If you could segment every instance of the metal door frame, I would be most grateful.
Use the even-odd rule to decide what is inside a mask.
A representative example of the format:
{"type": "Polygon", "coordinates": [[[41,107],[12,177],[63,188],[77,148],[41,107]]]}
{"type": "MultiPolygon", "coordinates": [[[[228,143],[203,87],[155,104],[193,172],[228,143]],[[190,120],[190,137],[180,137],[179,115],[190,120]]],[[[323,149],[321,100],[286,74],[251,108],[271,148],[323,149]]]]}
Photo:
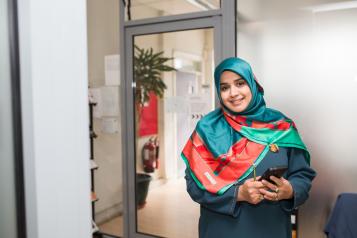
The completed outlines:
{"type": "MultiPolygon", "coordinates": [[[[123,168],[122,172],[123,180],[123,219],[124,237],[132,237],[143,238],[156,237],[153,235],[145,234],[137,232],[135,194],[136,165],[135,140],[135,132],[134,97],[135,83],[133,80],[133,55],[134,51],[133,44],[135,36],[199,29],[214,28],[214,56],[215,64],[225,58],[235,56],[236,54],[236,0],[225,0],[221,2],[221,8],[217,10],[213,10],[202,12],[152,18],[143,20],[125,21],[125,7],[123,1],[120,1],[120,67],[121,87],[120,91],[121,101],[122,154],[123,168]]],[[[219,101],[216,98],[216,106],[219,101]]]]}
{"type": "Polygon", "coordinates": [[[23,238],[27,237],[26,209],[25,202],[24,168],[23,153],[22,121],[21,102],[20,67],[19,44],[18,19],[18,0],[7,0],[7,6],[8,20],[8,27],[9,51],[11,86],[11,94],[12,98],[10,99],[12,110],[12,116],[13,126],[12,124],[13,138],[14,164],[15,186],[16,210],[16,218],[17,238],[23,238]]]}

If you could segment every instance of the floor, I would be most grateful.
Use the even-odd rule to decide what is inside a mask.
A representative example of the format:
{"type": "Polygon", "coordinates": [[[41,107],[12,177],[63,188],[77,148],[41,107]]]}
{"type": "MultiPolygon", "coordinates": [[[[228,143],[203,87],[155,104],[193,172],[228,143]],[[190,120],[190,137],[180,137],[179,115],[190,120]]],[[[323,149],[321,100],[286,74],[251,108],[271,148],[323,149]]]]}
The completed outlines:
{"type": "MultiPolygon", "coordinates": [[[[140,209],[137,214],[138,218],[138,231],[142,233],[146,233],[169,238],[198,238],[198,231],[199,205],[193,202],[186,191],[185,180],[183,179],[171,180],[163,185],[150,190],[147,198],[147,202],[144,208],[140,209]]],[[[122,217],[117,217],[112,220],[104,224],[100,225],[100,230],[108,234],[112,234],[118,236],[123,236],[122,217]]]]}

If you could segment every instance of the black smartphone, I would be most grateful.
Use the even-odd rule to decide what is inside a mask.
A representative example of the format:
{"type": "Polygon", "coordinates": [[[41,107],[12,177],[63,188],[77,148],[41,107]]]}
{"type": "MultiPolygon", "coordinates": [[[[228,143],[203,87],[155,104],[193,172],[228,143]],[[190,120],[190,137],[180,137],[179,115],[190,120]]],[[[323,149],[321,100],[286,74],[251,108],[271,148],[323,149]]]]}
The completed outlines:
{"type": "Polygon", "coordinates": [[[285,171],[286,172],[288,168],[287,166],[280,166],[278,167],[272,167],[267,169],[259,179],[258,181],[265,180],[271,183],[275,184],[276,183],[271,180],[270,181],[270,176],[274,176],[278,178],[281,178],[285,171]]]}

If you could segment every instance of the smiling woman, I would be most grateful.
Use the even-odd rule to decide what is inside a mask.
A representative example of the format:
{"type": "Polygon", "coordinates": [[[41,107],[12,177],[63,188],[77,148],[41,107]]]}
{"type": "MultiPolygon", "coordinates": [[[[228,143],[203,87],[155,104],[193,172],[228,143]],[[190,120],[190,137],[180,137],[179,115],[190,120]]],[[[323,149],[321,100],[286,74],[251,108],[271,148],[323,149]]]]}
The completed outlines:
{"type": "Polygon", "coordinates": [[[251,100],[252,96],[250,89],[246,81],[239,75],[233,72],[229,71],[224,71],[221,76],[220,86],[222,102],[227,107],[232,111],[239,113],[244,111],[248,107],[251,100]]]}
{"type": "Polygon", "coordinates": [[[257,82],[250,66],[247,62],[239,58],[232,57],[224,60],[216,67],[214,75],[217,93],[221,101],[221,107],[209,113],[200,120],[185,146],[181,155],[187,166],[186,173],[187,190],[192,199],[201,205],[199,228],[199,237],[204,238],[241,236],[254,238],[263,237],[288,238],[292,236],[290,217],[293,210],[307,200],[312,181],[316,174],[309,166],[310,160],[309,152],[301,139],[293,121],[280,112],[266,107],[262,89],[257,82]],[[281,166],[288,167],[288,171],[280,178],[271,176],[272,183],[255,177],[262,174],[268,168],[281,166]]]}

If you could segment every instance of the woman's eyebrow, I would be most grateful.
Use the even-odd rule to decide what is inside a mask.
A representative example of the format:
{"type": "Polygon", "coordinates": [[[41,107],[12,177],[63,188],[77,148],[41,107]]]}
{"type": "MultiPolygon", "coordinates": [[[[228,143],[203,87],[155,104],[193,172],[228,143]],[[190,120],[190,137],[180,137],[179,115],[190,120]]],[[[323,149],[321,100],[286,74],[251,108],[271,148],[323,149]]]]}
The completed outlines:
{"type": "MultiPolygon", "coordinates": [[[[239,78],[234,79],[234,81],[243,80],[245,80],[241,77],[239,78]]],[[[220,85],[227,85],[230,83],[227,83],[223,82],[223,84],[221,81],[220,85]]]]}

